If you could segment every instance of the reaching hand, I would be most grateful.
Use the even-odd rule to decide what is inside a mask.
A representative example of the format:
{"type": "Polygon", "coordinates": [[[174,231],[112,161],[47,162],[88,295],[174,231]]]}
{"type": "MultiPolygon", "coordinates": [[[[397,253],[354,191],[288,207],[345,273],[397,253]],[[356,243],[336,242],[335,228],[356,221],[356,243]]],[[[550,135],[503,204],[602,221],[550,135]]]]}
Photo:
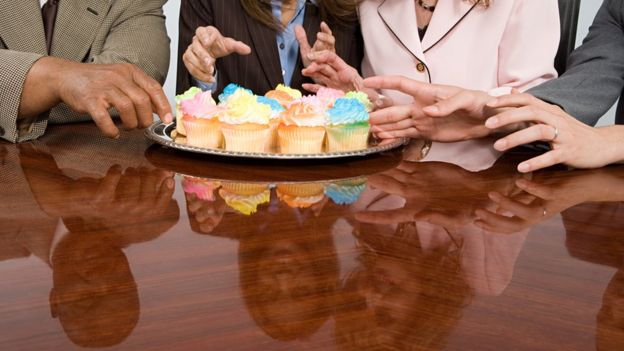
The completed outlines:
{"type": "Polygon", "coordinates": [[[486,104],[493,98],[484,92],[465,90],[457,87],[424,83],[399,76],[369,77],[363,82],[366,87],[379,90],[383,89],[396,90],[413,97],[412,103],[405,105],[397,105],[379,110],[371,114],[372,131],[380,138],[391,139],[404,137],[421,138],[443,142],[452,142],[487,136],[491,131],[484,126],[484,121],[486,117],[494,113],[486,104]]]}
{"type": "Polygon", "coordinates": [[[308,67],[312,63],[314,54],[325,51],[335,53],[335,38],[329,26],[325,22],[321,22],[320,29],[321,31],[317,33],[317,39],[312,47],[310,45],[305,30],[300,24],[295,27],[295,32],[296,38],[299,43],[301,55],[304,67],[308,67]]]}
{"type": "Polygon", "coordinates": [[[579,168],[596,168],[624,159],[624,155],[621,150],[624,139],[624,128],[617,126],[602,128],[594,128],[584,124],[566,113],[559,107],[544,102],[528,94],[515,94],[500,97],[487,105],[493,108],[507,108],[509,109],[487,120],[485,126],[492,129],[504,127],[511,124],[530,123],[528,127],[507,136],[498,140],[494,145],[497,150],[504,151],[520,145],[541,141],[549,142],[552,150],[522,163],[517,167],[520,172],[530,172],[560,163],[579,168]]]}
{"type": "Polygon", "coordinates": [[[244,43],[231,38],[225,37],[214,26],[198,27],[191,45],[187,49],[183,56],[184,63],[190,74],[197,79],[204,82],[214,82],[215,65],[216,59],[235,53],[241,55],[247,55],[251,53],[251,48],[244,43]]]}

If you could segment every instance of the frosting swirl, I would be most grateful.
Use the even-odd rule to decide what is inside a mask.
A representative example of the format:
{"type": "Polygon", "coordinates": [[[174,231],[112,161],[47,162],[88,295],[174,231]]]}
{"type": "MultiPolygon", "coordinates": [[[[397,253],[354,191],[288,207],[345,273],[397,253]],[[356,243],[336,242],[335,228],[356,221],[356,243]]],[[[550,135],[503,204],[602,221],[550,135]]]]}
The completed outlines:
{"type": "Polygon", "coordinates": [[[293,125],[301,127],[316,127],[325,125],[325,114],[323,110],[316,106],[299,101],[291,104],[288,109],[281,114],[282,123],[288,126],[293,125]]]}
{"type": "Polygon", "coordinates": [[[366,185],[365,183],[357,184],[345,185],[338,183],[331,183],[325,186],[325,194],[335,203],[339,205],[349,205],[357,201],[361,194],[364,190],[366,185]]]}
{"type": "Polygon", "coordinates": [[[356,99],[343,97],[336,100],[333,108],[327,111],[328,121],[328,125],[339,125],[359,123],[368,123],[369,119],[369,115],[366,110],[365,105],[356,99]]]}
{"type": "Polygon", "coordinates": [[[346,97],[355,99],[361,102],[365,107],[367,112],[368,112],[372,111],[373,107],[373,103],[369,99],[367,94],[361,91],[350,91],[344,96],[346,97]]]}
{"type": "Polygon", "coordinates": [[[236,91],[240,90],[244,90],[252,94],[254,93],[250,90],[233,83],[230,83],[224,88],[222,92],[218,97],[220,103],[226,103],[229,97],[233,95],[236,91]]]}
{"type": "Polygon", "coordinates": [[[222,112],[224,108],[217,106],[212,96],[210,91],[207,91],[196,94],[192,99],[187,100],[183,100],[180,104],[180,108],[183,115],[187,115],[192,116],[198,118],[209,118],[207,119],[218,117],[222,112]]]}
{"type": "Polygon", "coordinates": [[[252,195],[238,195],[227,191],[223,189],[219,189],[219,194],[225,201],[228,206],[245,215],[250,215],[257,212],[257,207],[262,204],[270,202],[270,190],[266,190],[260,193],[252,195]]]}
{"type": "Polygon", "coordinates": [[[286,92],[289,95],[294,99],[298,99],[302,97],[302,93],[298,90],[294,89],[284,85],[285,84],[278,84],[278,85],[275,90],[280,91],[286,92]]]}
{"type": "Polygon", "coordinates": [[[263,96],[258,96],[256,101],[260,104],[264,104],[270,106],[271,110],[271,114],[270,118],[272,119],[279,118],[280,114],[285,110],[284,108],[277,100],[263,96]]]}
{"type": "Polygon", "coordinates": [[[220,120],[225,123],[232,124],[243,124],[247,123],[264,124],[268,124],[271,114],[271,108],[269,105],[257,103],[257,97],[248,91],[242,89],[238,89],[227,99],[227,111],[220,116],[220,120]]]}
{"type": "Polygon", "coordinates": [[[343,91],[335,89],[323,87],[317,91],[316,96],[328,107],[332,107],[335,101],[339,98],[344,96],[345,94],[343,91]]]}

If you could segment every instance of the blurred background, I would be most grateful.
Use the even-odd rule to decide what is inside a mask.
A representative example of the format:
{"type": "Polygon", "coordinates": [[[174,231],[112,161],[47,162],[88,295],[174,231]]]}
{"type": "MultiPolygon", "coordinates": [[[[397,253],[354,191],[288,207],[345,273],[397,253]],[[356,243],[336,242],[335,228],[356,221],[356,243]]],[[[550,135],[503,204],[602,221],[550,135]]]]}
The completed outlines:
{"type": "MultiPolygon", "coordinates": [[[[178,38],[178,29],[179,9],[181,0],[169,0],[164,8],[167,19],[167,27],[169,35],[171,39],[171,56],[169,74],[166,80],[164,88],[166,93],[173,105],[173,101],[175,94],[175,77],[177,64],[178,38]]],[[[582,0],[577,35],[577,46],[580,45],[583,39],[586,35],[593,19],[603,0],[582,0]]],[[[615,106],[600,120],[599,125],[606,125],[614,123],[615,106]]]]}

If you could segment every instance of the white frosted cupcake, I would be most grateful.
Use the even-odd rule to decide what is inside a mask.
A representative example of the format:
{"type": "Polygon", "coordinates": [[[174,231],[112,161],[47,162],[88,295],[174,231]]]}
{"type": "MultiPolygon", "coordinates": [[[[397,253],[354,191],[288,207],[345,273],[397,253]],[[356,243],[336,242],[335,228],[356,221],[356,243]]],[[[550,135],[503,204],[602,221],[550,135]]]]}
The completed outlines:
{"type": "Polygon", "coordinates": [[[325,133],[325,114],[324,110],[313,104],[309,104],[299,101],[291,104],[287,110],[282,113],[282,121],[278,128],[278,136],[281,152],[287,154],[312,154],[322,152],[325,133]]]}
{"type": "Polygon", "coordinates": [[[271,112],[271,107],[265,104],[261,104],[257,102],[257,97],[245,90],[240,89],[235,92],[227,99],[226,110],[220,117],[222,124],[221,128],[225,141],[225,149],[229,151],[246,152],[265,152],[267,143],[270,137],[270,129],[269,124],[271,112]]]}

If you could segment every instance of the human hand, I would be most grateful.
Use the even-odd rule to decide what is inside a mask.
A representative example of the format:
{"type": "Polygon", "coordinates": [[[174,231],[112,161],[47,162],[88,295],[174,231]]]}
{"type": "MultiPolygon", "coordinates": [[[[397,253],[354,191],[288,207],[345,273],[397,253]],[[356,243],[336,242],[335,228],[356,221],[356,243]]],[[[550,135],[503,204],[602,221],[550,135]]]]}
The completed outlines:
{"type": "Polygon", "coordinates": [[[493,98],[484,92],[461,89],[457,87],[425,83],[398,76],[385,76],[368,78],[364,80],[364,85],[369,88],[380,90],[385,89],[396,90],[413,97],[412,104],[398,105],[378,110],[371,114],[372,131],[380,138],[385,139],[404,138],[402,137],[421,138],[443,142],[454,142],[487,136],[491,131],[484,126],[485,117],[494,114],[486,104],[493,98]]]}
{"type": "Polygon", "coordinates": [[[325,22],[321,22],[320,27],[320,32],[317,33],[317,39],[312,47],[310,45],[305,30],[300,24],[295,27],[295,34],[300,47],[300,51],[304,67],[308,67],[313,62],[315,53],[324,52],[335,53],[335,38],[329,26],[325,22]]]}
{"type": "Polygon", "coordinates": [[[214,26],[198,27],[196,33],[191,44],[184,53],[183,58],[184,63],[187,69],[192,76],[201,81],[210,83],[214,83],[214,76],[216,59],[235,53],[241,55],[247,55],[251,53],[251,48],[242,42],[231,38],[225,37],[214,26]]]}
{"type": "Polygon", "coordinates": [[[214,201],[200,199],[195,193],[186,193],[187,207],[189,216],[191,223],[191,227],[204,234],[209,234],[213,232],[216,227],[220,224],[227,208],[225,201],[217,196],[214,201]]]}
{"type": "Polygon", "coordinates": [[[153,121],[153,113],[158,114],[165,123],[170,123],[172,119],[171,108],[160,84],[134,65],[128,64],[84,64],[53,57],[44,57],[35,63],[29,72],[25,83],[20,106],[19,118],[37,115],[63,102],[76,112],[89,114],[98,127],[107,137],[118,138],[119,132],[112,119],[108,109],[115,108],[119,114],[124,127],[128,129],[149,127],[153,121]]]}
{"type": "Polygon", "coordinates": [[[557,106],[546,103],[528,94],[515,94],[499,97],[487,105],[492,108],[508,108],[503,112],[486,120],[486,127],[492,129],[499,128],[512,124],[529,123],[530,126],[498,140],[493,146],[500,151],[505,151],[520,145],[541,141],[550,142],[551,150],[539,156],[518,164],[518,170],[525,173],[552,166],[559,163],[578,168],[596,168],[624,159],[622,148],[624,137],[624,128],[617,126],[601,128],[590,127],[571,116],[557,106]]]}

